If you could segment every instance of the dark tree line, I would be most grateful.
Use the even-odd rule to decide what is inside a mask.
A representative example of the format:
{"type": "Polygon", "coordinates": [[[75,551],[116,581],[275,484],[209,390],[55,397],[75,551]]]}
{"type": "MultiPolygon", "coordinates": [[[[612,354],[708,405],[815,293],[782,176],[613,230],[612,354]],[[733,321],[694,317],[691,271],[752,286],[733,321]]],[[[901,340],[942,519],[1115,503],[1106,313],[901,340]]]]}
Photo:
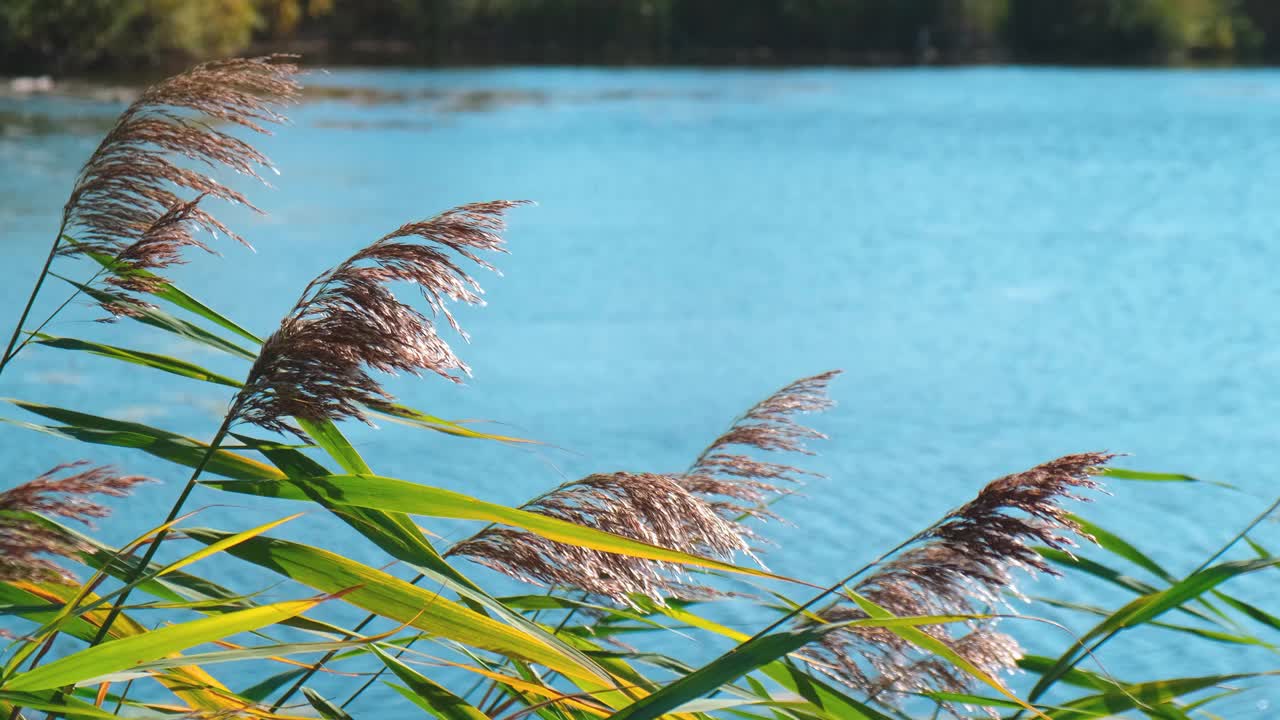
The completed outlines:
{"type": "Polygon", "coordinates": [[[257,50],[298,49],[319,60],[432,64],[489,63],[835,63],[864,64],[959,63],[996,61],[1090,63],[1263,62],[1280,58],[1280,4],[1274,0],[0,0],[0,59],[6,72],[64,72],[123,69],[257,50]]]}

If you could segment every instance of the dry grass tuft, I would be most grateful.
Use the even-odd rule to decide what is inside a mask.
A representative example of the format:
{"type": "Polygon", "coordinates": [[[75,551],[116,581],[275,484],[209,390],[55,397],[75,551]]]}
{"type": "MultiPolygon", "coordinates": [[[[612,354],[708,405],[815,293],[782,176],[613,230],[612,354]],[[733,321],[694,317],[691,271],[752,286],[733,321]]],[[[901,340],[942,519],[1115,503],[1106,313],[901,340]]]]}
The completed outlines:
{"type": "MultiPolygon", "coordinates": [[[[950,513],[854,587],[855,591],[898,616],[917,616],[984,613],[1003,603],[1003,593],[1016,593],[1014,569],[1058,575],[1032,548],[1040,544],[1060,549],[1075,545],[1072,536],[1087,537],[1059,504],[1065,500],[1082,500],[1075,492],[1099,487],[1094,477],[1113,456],[1105,453],[1084,453],[1064,457],[989,483],[974,500],[950,513]]],[[[970,678],[946,662],[921,654],[914,646],[883,628],[846,628],[827,635],[818,648],[821,658],[838,669],[836,675],[845,683],[889,703],[899,695],[929,691],[964,692],[970,690],[970,678]]],[[[995,620],[977,620],[922,628],[995,678],[1015,668],[1022,652],[1013,638],[995,629],[995,620]]],[[[839,604],[818,613],[826,622],[837,622],[868,617],[860,609],[839,604]]]]}
{"type": "Polygon", "coordinates": [[[426,221],[408,224],[381,238],[309,284],[298,303],[266,341],[232,409],[233,418],[279,432],[300,432],[288,423],[290,416],[315,420],[354,418],[369,422],[363,408],[387,409],[393,399],[367,369],[393,374],[399,370],[416,375],[430,371],[457,383],[469,370],[437,332],[433,320],[398,299],[387,285],[398,280],[416,284],[434,315],[443,314],[452,328],[463,333],[446,306],[446,300],[482,305],[480,285],[458,264],[455,254],[489,270],[493,267],[476,254],[480,251],[503,252],[504,212],[524,202],[497,201],[460,206],[426,221]]]}
{"type": "Polygon", "coordinates": [[[75,540],[30,517],[30,513],[49,515],[89,524],[95,519],[106,517],[110,513],[106,507],[89,498],[93,495],[124,497],[137,485],[149,480],[140,476],[121,475],[108,467],[87,468],[68,475],[67,471],[84,467],[85,461],[58,466],[28,482],[0,493],[0,580],[50,581],[74,583],[76,579],[67,571],[46,556],[70,556],[82,549],[75,540]]]}

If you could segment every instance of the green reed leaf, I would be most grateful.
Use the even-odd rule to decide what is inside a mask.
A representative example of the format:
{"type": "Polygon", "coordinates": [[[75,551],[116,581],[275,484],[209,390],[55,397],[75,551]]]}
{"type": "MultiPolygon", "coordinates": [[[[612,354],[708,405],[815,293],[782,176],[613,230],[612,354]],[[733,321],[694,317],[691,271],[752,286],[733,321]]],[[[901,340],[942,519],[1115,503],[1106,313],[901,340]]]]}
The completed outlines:
{"type": "MultiPolygon", "coordinates": [[[[262,340],[237,324],[183,291],[171,282],[156,275],[148,270],[135,268],[126,268],[115,258],[108,254],[97,252],[83,253],[100,264],[105,269],[116,274],[125,274],[155,280],[162,280],[159,288],[152,295],[216,324],[255,344],[261,344],[262,340]]],[[[65,237],[72,244],[79,244],[65,237]]]]}
{"type": "Polygon", "coordinates": [[[1169,679],[1151,682],[1131,684],[1115,690],[1070,701],[1047,713],[1054,720],[1089,720],[1100,717],[1110,717],[1135,708],[1142,708],[1144,712],[1154,710],[1181,696],[1233,681],[1257,676],[1257,674],[1237,674],[1169,679]]]}
{"type": "Polygon", "coordinates": [[[372,470],[365,462],[358,452],[330,419],[312,420],[304,418],[296,418],[298,425],[348,473],[357,474],[372,474],[372,470]]]}
{"type": "Polygon", "coordinates": [[[1227,489],[1236,490],[1236,486],[1224,482],[1203,480],[1189,475],[1176,473],[1164,473],[1140,471],[1113,467],[1102,469],[1101,476],[1110,478],[1143,482],[1170,483],[1203,483],[1227,489]]]}
{"type": "Polygon", "coordinates": [[[778,632],[751,639],[714,661],[624,708],[612,716],[611,720],[651,720],[666,714],[687,703],[714,693],[723,686],[762,666],[787,655],[835,630],[839,626],[814,626],[778,632]]]}
{"type": "Polygon", "coordinates": [[[417,704],[441,720],[489,720],[487,715],[447,689],[382,651],[375,646],[372,650],[384,664],[389,669],[404,683],[417,699],[417,704]]]}
{"type": "Polygon", "coordinates": [[[71,338],[57,337],[41,333],[33,343],[47,347],[88,353],[159,370],[180,376],[237,388],[243,384],[238,381],[215,373],[193,363],[168,356],[71,338]]]}
{"type": "MultiPolygon", "coordinates": [[[[35,414],[67,424],[63,426],[50,427],[25,423],[14,423],[28,428],[90,443],[135,448],[183,466],[196,467],[208,451],[208,446],[193,439],[136,422],[116,420],[39,403],[7,398],[3,400],[35,414]]],[[[243,480],[281,478],[284,474],[270,466],[224,449],[219,449],[208,462],[207,471],[216,475],[243,480]]]]}
{"type": "Polygon", "coordinates": [[[1082,658],[1085,647],[1092,641],[1153,620],[1169,610],[1177,608],[1235,577],[1279,565],[1280,558],[1272,558],[1224,562],[1201,570],[1190,575],[1166,589],[1139,597],[1114,612],[1076,641],[1055,663],[1053,667],[1044,672],[1029,695],[1032,701],[1038,698],[1082,658]]]}
{"type": "MultiPolygon", "coordinates": [[[[379,615],[467,645],[537,662],[574,678],[602,680],[594,669],[587,669],[539,640],[430,591],[412,585],[389,574],[315,547],[261,536],[227,549],[227,553],[321,591],[330,593],[350,589],[343,597],[346,602],[379,615]]],[[[221,531],[198,528],[184,530],[186,535],[198,541],[211,544],[230,535],[221,531]]]]}
{"type": "MultiPolygon", "coordinates": [[[[256,359],[256,353],[245,349],[193,323],[176,317],[158,308],[138,306],[134,308],[135,314],[129,317],[134,320],[179,336],[189,340],[251,361],[256,359]]],[[[111,294],[51,273],[98,301],[106,303],[112,302],[117,299],[111,294]]]]}
{"type": "Polygon", "coordinates": [[[87,718],[95,720],[117,720],[118,716],[88,703],[53,691],[29,692],[0,691],[0,703],[10,703],[14,705],[45,712],[51,716],[64,716],[68,718],[87,718]]]}
{"type": "Polygon", "coordinates": [[[203,481],[204,485],[227,491],[260,496],[311,501],[316,494],[330,502],[368,508],[436,517],[497,523],[521,528],[550,539],[593,549],[648,559],[703,567],[790,582],[795,580],[770,573],[660,547],[531,512],[487,502],[456,492],[387,477],[371,475],[333,475],[321,478],[311,478],[304,484],[288,481],[247,481],[241,482],[203,481]]]}
{"type": "Polygon", "coordinates": [[[36,691],[71,685],[116,672],[202,644],[274,624],[310,609],[327,598],[316,598],[307,600],[284,602],[191,621],[130,636],[86,648],[29,671],[16,674],[6,681],[3,689],[11,691],[36,691]]]}
{"type": "Polygon", "coordinates": [[[352,720],[351,716],[329,700],[320,695],[310,687],[302,687],[302,693],[312,707],[326,720],[352,720]]]}

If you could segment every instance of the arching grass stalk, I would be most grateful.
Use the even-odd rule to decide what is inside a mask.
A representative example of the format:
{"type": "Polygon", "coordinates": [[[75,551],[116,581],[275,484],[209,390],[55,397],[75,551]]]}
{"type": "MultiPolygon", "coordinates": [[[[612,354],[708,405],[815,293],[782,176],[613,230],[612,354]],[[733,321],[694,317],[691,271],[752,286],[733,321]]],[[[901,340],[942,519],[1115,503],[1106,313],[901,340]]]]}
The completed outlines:
{"type": "MultiPolygon", "coordinates": [[[[764,637],[874,568],[878,571],[845,592],[852,601],[862,596],[896,616],[917,616],[935,614],[970,614],[974,599],[984,601],[1012,583],[1012,569],[1055,573],[1032,547],[1036,543],[1060,549],[1074,544],[1071,535],[1088,537],[1060,505],[1063,499],[1082,499],[1075,492],[1099,487],[1093,478],[1112,456],[1105,453],[1084,453],[1066,456],[988,483],[975,498],[815,595],[710,664],[729,664],[751,641],[764,637]]],[[[846,685],[876,687],[858,665],[857,654],[870,658],[862,647],[869,642],[878,653],[887,639],[853,633],[841,637],[839,631],[824,636],[821,649],[847,672],[846,685]]],[[[974,642],[973,649],[999,666],[1010,665],[1020,652],[1012,639],[987,630],[951,638],[956,648],[974,642]]],[[[842,608],[838,604],[817,613],[823,623],[867,618],[862,608],[842,608]]],[[[917,690],[926,679],[900,676],[892,682],[906,681],[917,690]]],[[[892,636],[904,653],[912,643],[892,636]]],[[[963,686],[940,688],[952,692],[963,692],[963,686]]]]}
{"type": "MultiPolygon", "coordinates": [[[[0,375],[11,360],[23,346],[18,346],[19,337],[45,281],[50,272],[52,264],[59,251],[67,220],[64,216],[52,246],[30,294],[19,317],[3,354],[0,358],[0,375]]],[[[54,314],[71,302],[69,298],[54,314]]]]}
{"type": "MultiPolygon", "coordinates": [[[[221,442],[225,439],[236,416],[237,409],[234,405],[227,414],[205,453],[195,468],[164,521],[167,525],[178,517],[195,487],[202,473],[219,449],[221,442]]],[[[156,555],[168,533],[168,529],[161,529],[151,543],[134,571],[125,580],[126,585],[134,583],[149,565],[156,555]]],[[[102,642],[107,636],[113,623],[120,614],[132,591],[130,587],[113,604],[98,632],[90,644],[96,645],[102,642]]]]}
{"type": "MultiPolygon", "coordinates": [[[[43,331],[64,309],[78,298],[83,293],[83,289],[77,288],[34,329],[25,333],[25,337],[14,346],[12,339],[10,346],[0,358],[0,373],[3,373],[4,367],[24,349],[31,343],[33,339],[43,331]]],[[[82,285],[88,286],[98,280],[107,270],[101,268],[82,285]]],[[[21,323],[15,333],[15,337],[22,334],[21,323]]],[[[56,277],[62,277],[55,273],[47,272],[56,277]]],[[[27,314],[25,311],[22,318],[24,322],[27,314]]]]}
{"type": "MultiPolygon", "coordinates": [[[[312,677],[340,651],[336,649],[328,652],[305,672],[280,698],[274,702],[269,711],[274,714],[291,699],[305,684],[312,677]]],[[[379,616],[375,613],[371,613],[353,628],[352,633],[357,634],[379,616]]],[[[426,577],[424,573],[419,573],[409,581],[411,585],[416,585],[426,577]]],[[[368,682],[365,687],[377,680],[386,667],[380,669],[368,682]]],[[[411,642],[395,656],[399,658],[412,643],[411,642]]],[[[346,702],[353,700],[354,696],[346,702]]],[[[345,703],[339,707],[345,707],[345,703]]]]}
{"type": "MultiPolygon", "coordinates": [[[[1129,626],[1120,626],[1109,631],[1090,646],[1086,647],[1079,643],[1075,646],[1082,650],[1079,656],[1073,659],[1054,677],[1036,685],[1029,696],[1029,701],[1034,702],[1041,697],[1084,658],[1095,656],[1104,645],[1129,626]]],[[[1218,550],[1193,570],[1187,577],[1195,576],[1208,568],[1243,539],[1255,528],[1278,510],[1280,510],[1280,496],[1256,516],[1241,530],[1218,550]]],[[[1021,715],[1021,710],[1015,717],[1016,718],[1021,715]]]]}
{"type": "MultiPolygon", "coordinates": [[[[268,133],[266,125],[286,121],[274,108],[294,101],[301,87],[294,79],[298,69],[289,55],[207,62],[149,87],[124,110],[80,170],[62,213],[59,228],[44,264],[0,360],[0,373],[17,353],[23,329],[57,255],[98,252],[117,258],[128,258],[127,264],[140,268],[159,267],[181,261],[175,252],[154,252],[174,248],[174,234],[169,234],[159,248],[146,242],[145,234],[168,218],[244,242],[223,224],[195,205],[207,195],[257,210],[244,196],[207,175],[176,162],[178,157],[196,161],[211,168],[224,167],[260,180],[259,168],[273,169],[268,159],[246,142],[213,127],[213,122],[227,122],[257,133],[268,133]],[[76,248],[64,249],[62,241],[69,230],[77,235],[76,248]],[[186,201],[178,194],[186,189],[199,195],[194,201],[186,201]],[[149,255],[130,256],[142,247],[151,251],[149,255]],[[172,216],[181,207],[180,219],[172,216]]],[[[177,244],[209,248],[189,237],[177,244]]],[[[120,288],[132,290],[126,281],[120,288]]]]}
{"type": "MultiPolygon", "coordinates": [[[[443,251],[449,250],[485,269],[493,268],[476,253],[481,250],[503,252],[504,212],[524,202],[497,201],[462,205],[427,220],[407,224],[386,235],[312,281],[261,350],[219,434],[219,440],[231,422],[244,421],[272,431],[299,434],[289,419],[299,417],[335,421],[352,418],[368,421],[363,408],[383,408],[393,400],[367,370],[402,371],[417,375],[427,371],[456,382],[469,369],[439,336],[431,320],[399,300],[385,285],[395,280],[416,283],[429,306],[444,317],[457,332],[463,332],[444,303],[448,300],[479,304],[480,285],[443,251]]],[[[308,670],[273,706],[272,713],[290,699],[335,653],[330,652],[308,670]]],[[[361,623],[361,628],[375,618],[371,615],[361,623]]]]}
{"type": "MultiPolygon", "coordinates": [[[[415,236],[446,246],[484,265],[471,249],[501,249],[502,211],[520,203],[495,202],[461,206],[427,221],[411,223],[382,238],[309,284],[294,308],[265,343],[209,447],[176,500],[165,522],[175,520],[233,423],[246,421],[274,431],[297,432],[287,419],[296,416],[336,420],[348,417],[365,418],[358,406],[380,406],[389,397],[361,367],[367,364],[381,370],[432,371],[453,379],[449,371],[466,368],[439,338],[429,320],[399,301],[379,283],[397,278],[415,281],[434,307],[451,318],[441,304],[443,296],[477,303],[474,282],[433,247],[402,241],[415,236]]],[[[113,607],[93,643],[102,642],[128,596],[126,592],[113,607]]],[[[167,533],[160,533],[145,555],[138,572],[154,557],[167,533]]]]}

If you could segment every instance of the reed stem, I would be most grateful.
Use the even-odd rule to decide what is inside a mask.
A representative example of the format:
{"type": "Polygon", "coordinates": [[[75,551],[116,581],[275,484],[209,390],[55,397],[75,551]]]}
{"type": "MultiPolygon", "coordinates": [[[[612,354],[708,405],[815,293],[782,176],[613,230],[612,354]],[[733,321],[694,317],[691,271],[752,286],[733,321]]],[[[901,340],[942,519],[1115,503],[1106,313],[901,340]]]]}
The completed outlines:
{"type": "MultiPolygon", "coordinates": [[[[209,463],[228,433],[235,416],[234,410],[227,414],[204,455],[184,487],[165,520],[164,525],[173,522],[178,516],[195,487],[200,476],[209,463]]],[[[90,645],[98,645],[106,638],[111,626],[122,610],[133,588],[123,592],[113,605],[97,634],[90,645]]],[[[154,558],[163,541],[168,534],[168,528],[159,531],[133,574],[125,582],[126,586],[137,580],[138,575],[144,572],[154,558]]]]}
{"type": "Polygon", "coordinates": [[[15,348],[23,328],[46,278],[49,274],[52,263],[57,254],[66,224],[65,215],[50,250],[16,325],[6,348],[0,359],[0,374],[16,354],[15,348]]]}
{"type": "MultiPolygon", "coordinates": [[[[1048,681],[1033,688],[1028,696],[1028,702],[1035,702],[1082,660],[1088,657],[1092,657],[1108,642],[1127,627],[1123,625],[1107,633],[1088,648],[1084,648],[1079,642],[1074,646],[1084,651],[1072,660],[1062,671],[1048,681]]],[[[1229,541],[1191,572],[1187,577],[1193,576],[1205,570],[1233,547],[1258,525],[1280,508],[1280,498],[1277,498],[1229,541]]],[[[1020,710],[1013,718],[1021,717],[1023,711],[1020,710]]]]}
{"type": "MultiPolygon", "coordinates": [[[[283,694],[272,706],[269,712],[275,713],[294,695],[302,688],[304,684],[330,660],[337,654],[338,650],[331,650],[318,661],[283,694]]],[[[379,616],[375,613],[371,613],[352,630],[353,634],[358,633],[379,616]]],[[[410,585],[415,585],[425,578],[425,574],[420,573],[410,581],[410,585]]],[[[373,677],[361,690],[362,690],[377,679],[386,668],[381,668],[373,677]]],[[[351,702],[355,695],[346,702],[351,702]]],[[[402,650],[400,655],[404,655],[402,650]]],[[[345,703],[340,707],[345,707],[345,703]]]]}

